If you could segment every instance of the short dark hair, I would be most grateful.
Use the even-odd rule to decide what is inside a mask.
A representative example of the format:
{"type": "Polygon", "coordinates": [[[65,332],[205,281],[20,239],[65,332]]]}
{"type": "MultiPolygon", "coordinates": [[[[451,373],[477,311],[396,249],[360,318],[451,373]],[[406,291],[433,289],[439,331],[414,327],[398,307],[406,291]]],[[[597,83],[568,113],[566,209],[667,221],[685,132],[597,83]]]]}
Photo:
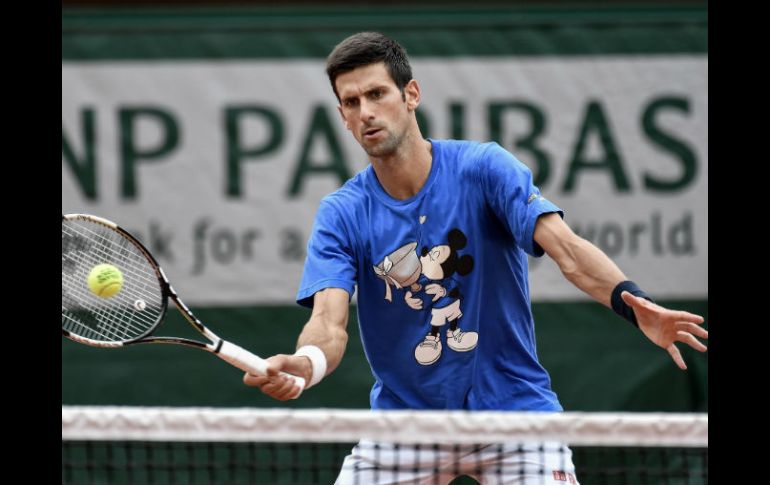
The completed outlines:
{"type": "Polygon", "coordinates": [[[339,43],[333,50],[327,59],[326,71],[335,94],[339,101],[339,94],[336,88],[335,81],[338,75],[351,71],[359,67],[370,65],[380,62],[384,62],[390,76],[403,94],[405,86],[412,78],[412,73],[406,51],[402,46],[392,39],[378,32],[361,32],[348,37],[339,43]]]}

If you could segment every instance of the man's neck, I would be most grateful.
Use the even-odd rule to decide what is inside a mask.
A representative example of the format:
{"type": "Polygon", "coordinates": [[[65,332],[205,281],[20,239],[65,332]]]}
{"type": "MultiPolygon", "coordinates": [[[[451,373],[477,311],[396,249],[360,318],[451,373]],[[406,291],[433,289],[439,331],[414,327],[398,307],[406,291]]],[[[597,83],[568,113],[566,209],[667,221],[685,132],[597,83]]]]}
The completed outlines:
{"type": "Polygon", "coordinates": [[[424,185],[430,173],[432,164],[432,144],[428,141],[423,139],[419,134],[413,140],[402,145],[403,149],[387,158],[371,158],[372,166],[381,185],[388,195],[398,200],[405,200],[416,195],[424,185]]]}

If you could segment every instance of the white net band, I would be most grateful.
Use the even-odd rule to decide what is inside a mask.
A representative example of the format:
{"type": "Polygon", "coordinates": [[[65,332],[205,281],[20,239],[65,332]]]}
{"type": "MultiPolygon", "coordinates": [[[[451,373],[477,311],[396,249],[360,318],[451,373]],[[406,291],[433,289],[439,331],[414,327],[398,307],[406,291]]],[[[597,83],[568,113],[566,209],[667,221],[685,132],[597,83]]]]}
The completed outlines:
{"type": "Polygon", "coordinates": [[[576,446],[708,447],[708,414],[644,413],[582,413],[426,411],[381,411],[326,409],[295,409],[167,407],[79,406],[62,406],[62,440],[131,441],[167,441],[292,442],[343,443],[366,439],[384,442],[466,444],[523,441],[557,441],[576,446]]]}

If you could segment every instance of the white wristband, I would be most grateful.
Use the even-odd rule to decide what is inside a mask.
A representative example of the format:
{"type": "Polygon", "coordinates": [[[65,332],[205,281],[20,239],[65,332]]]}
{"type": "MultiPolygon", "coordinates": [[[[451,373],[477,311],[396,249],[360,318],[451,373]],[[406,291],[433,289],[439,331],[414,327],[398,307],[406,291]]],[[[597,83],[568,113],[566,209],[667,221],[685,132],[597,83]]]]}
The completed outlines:
{"type": "Polygon", "coordinates": [[[322,380],[326,373],[327,365],[327,361],[324,353],[319,347],[312,345],[306,345],[301,347],[295,352],[294,356],[305,356],[310,359],[312,367],[312,375],[305,387],[305,390],[313,386],[322,380]]]}

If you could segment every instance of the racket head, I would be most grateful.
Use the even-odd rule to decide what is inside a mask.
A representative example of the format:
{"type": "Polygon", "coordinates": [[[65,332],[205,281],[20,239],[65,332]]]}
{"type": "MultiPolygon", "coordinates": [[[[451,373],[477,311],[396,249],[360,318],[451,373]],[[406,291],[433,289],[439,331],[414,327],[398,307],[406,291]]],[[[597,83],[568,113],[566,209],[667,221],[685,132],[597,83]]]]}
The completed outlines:
{"type": "Polygon", "coordinates": [[[77,342],[98,347],[118,347],[129,344],[149,335],[156,329],[165,315],[168,305],[168,285],[156,261],[146,248],[134,237],[116,224],[100,217],[87,214],[67,214],[62,216],[62,335],[77,342]],[[92,292],[88,283],[89,272],[98,264],[109,264],[119,269],[123,277],[122,288],[114,295],[107,298],[101,297],[92,292]]]}

